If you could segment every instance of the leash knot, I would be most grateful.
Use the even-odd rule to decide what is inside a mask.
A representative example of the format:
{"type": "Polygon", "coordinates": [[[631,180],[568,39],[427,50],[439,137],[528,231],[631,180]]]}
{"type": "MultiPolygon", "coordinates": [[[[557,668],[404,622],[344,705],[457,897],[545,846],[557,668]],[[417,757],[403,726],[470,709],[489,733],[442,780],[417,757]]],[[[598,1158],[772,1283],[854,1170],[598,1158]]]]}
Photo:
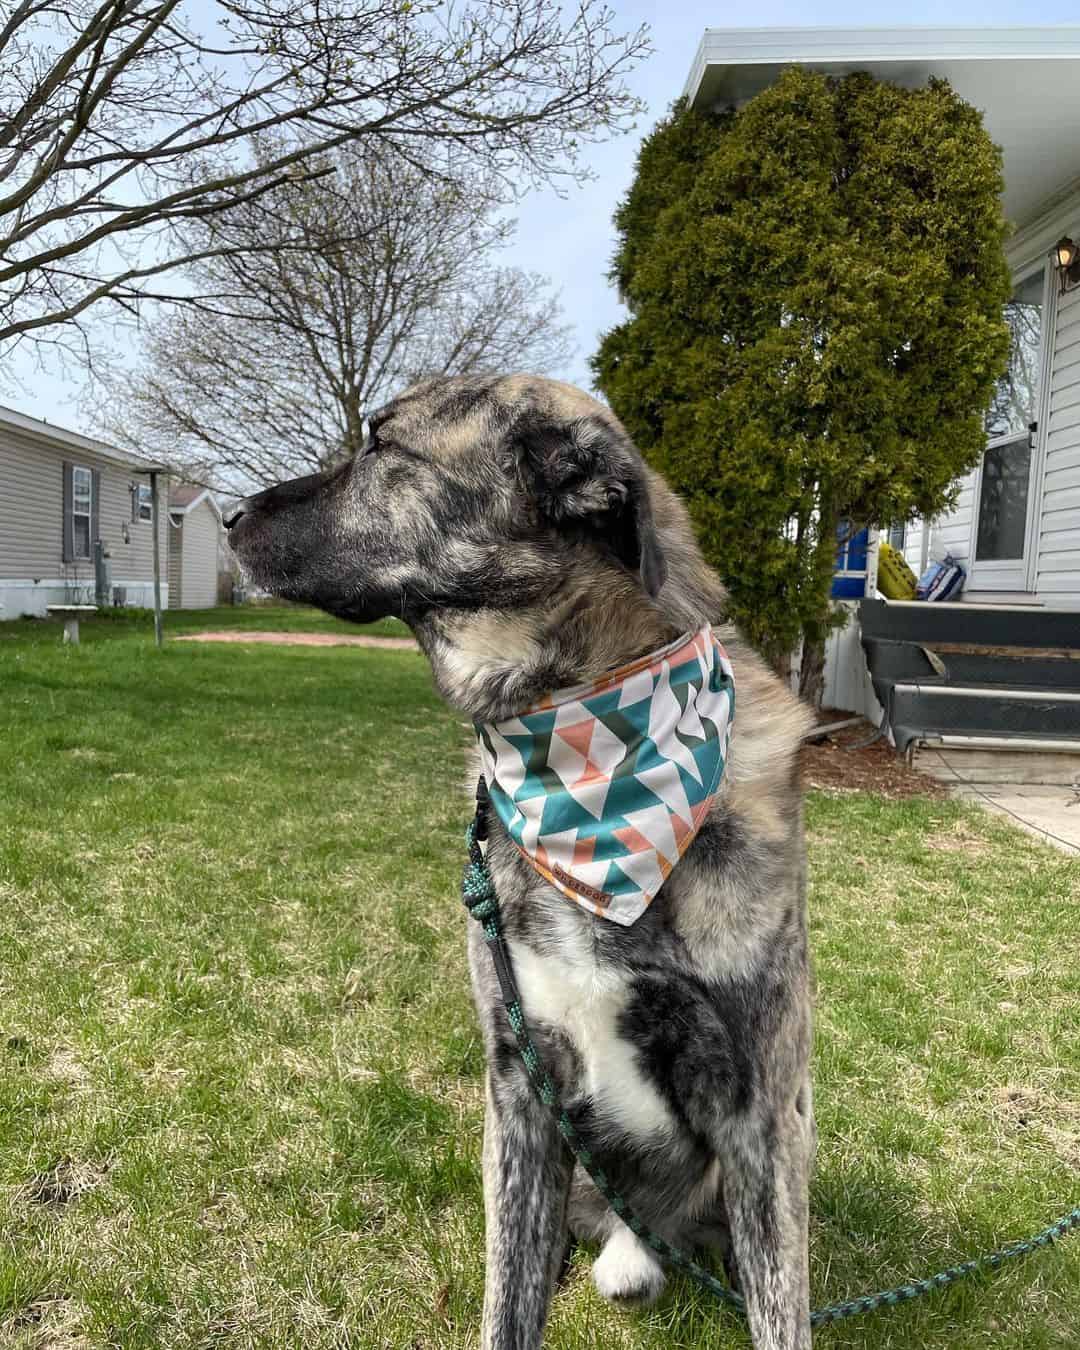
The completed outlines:
{"type": "Polygon", "coordinates": [[[466,840],[469,851],[469,861],[465,868],[462,881],[462,897],[464,905],[472,917],[482,923],[490,919],[497,913],[497,902],[494,884],[488,867],[479,846],[477,824],[475,818],[466,829],[466,840]]]}

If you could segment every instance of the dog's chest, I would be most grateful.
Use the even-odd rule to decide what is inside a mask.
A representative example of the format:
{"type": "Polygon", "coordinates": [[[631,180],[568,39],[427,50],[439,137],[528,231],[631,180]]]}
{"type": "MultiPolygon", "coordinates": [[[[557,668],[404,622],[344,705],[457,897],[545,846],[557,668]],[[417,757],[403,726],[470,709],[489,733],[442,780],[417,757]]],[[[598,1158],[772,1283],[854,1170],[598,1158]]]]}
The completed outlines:
{"type": "Polygon", "coordinates": [[[511,940],[509,945],[526,1018],[531,1026],[545,1025],[559,1032],[571,1045],[582,1069],[573,1094],[576,1100],[588,1099],[596,1113],[612,1125],[640,1137],[651,1137],[675,1127],[671,1111],[651,1077],[643,1069],[640,1052],[624,1029],[625,1015],[635,997],[632,979],[618,966],[603,959],[583,934],[578,914],[560,912],[561,898],[550,914],[550,928],[541,952],[525,942],[511,940]]]}

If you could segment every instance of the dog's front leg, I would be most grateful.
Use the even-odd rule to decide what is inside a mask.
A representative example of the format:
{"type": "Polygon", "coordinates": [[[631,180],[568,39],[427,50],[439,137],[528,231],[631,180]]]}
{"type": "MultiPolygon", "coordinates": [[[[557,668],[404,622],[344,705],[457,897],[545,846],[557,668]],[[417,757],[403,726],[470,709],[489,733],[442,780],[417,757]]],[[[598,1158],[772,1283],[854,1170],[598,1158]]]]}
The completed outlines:
{"type": "Polygon", "coordinates": [[[753,1121],[749,1118],[731,1128],[729,1140],[730,1169],[725,1170],[724,1195],[736,1262],[755,1350],[811,1350],[808,1283],[808,1187],[812,1129],[798,1111],[778,1111],[775,1119],[753,1121]]]}
{"type": "Polygon", "coordinates": [[[538,1101],[519,1064],[489,1069],[483,1155],[487,1257],[482,1350],[536,1350],[541,1344],[548,1309],[565,1248],[567,1206],[573,1164],[550,1112],[538,1101]]]}

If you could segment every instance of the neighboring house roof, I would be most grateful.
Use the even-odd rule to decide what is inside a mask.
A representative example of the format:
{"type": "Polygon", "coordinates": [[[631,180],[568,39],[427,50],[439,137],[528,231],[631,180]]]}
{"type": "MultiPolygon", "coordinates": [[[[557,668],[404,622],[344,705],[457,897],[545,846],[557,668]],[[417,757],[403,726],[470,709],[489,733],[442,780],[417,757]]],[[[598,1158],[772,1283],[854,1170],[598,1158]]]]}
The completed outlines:
{"type": "Polygon", "coordinates": [[[168,509],[170,514],[179,515],[187,514],[206,500],[220,519],[222,513],[210,489],[197,484],[180,483],[173,486],[170,491],[168,509]]]}
{"type": "Polygon", "coordinates": [[[8,427],[35,438],[46,441],[58,448],[73,452],[83,451],[120,464],[139,472],[154,470],[165,472],[166,467],[129,452],[123,451],[104,442],[36,418],[30,417],[13,409],[0,405],[0,430],[8,427]]]}
{"type": "Polygon", "coordinates": [[[1006,184],[1003,201],[1005,213],[1015,224],[1025,225],[1080,179],[1080,147],[1075,130],[1080,124],[1080,26],[1061,27],[957,28],[953,27],[706,29],[683,92],[691,104],[702,107],[739,105],[774,82],[782,68],[796,64],[838,75],[863,70],[903,86],[918,86],[932,76],[946,79],[960,96],[982,111],[988,132],[1003,149],[1006,184]]]}

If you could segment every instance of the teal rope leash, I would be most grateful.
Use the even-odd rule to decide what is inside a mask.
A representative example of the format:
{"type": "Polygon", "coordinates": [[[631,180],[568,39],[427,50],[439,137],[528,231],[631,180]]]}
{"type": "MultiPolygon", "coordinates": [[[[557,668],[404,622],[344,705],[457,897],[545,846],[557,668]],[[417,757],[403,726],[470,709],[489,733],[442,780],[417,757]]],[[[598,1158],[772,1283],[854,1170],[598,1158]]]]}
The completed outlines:
{"type": "MultiPolygon", "coordinates": [[[[529,1033],[502,928],[501,914],[493,881],[480,845],[487,834],[483,814],[488,795],[483,777],[477,787],[477,812],[466,833],[469,856],[462,883],[462,898],[469,914],[481,924],[499,982],[504,1005],[526,1072],[541,1102],[552,1111],[559,1131],[570,1150],[616,1214],[661,1260],[688,1276],[722,1302],[743,1312],[744,1299],[710,1272],[647,1227],[617,1191],[592,1154],[560,1102],[557,1089],[529,1033]]],[[[1080,1227],[1080,1205],[1054,1223],[1026,1240],[1014,1242],[986,1255],[951,1266],[933,1276],[848,1300],[831,1303],[811,1312],[810,1323],[816,1327],[879,1309],[892,1307],[947,1287],[982,1270],[995,1270],[1010,1260],[1018,1259],[1050,1245],[1080,1227]]]]}

